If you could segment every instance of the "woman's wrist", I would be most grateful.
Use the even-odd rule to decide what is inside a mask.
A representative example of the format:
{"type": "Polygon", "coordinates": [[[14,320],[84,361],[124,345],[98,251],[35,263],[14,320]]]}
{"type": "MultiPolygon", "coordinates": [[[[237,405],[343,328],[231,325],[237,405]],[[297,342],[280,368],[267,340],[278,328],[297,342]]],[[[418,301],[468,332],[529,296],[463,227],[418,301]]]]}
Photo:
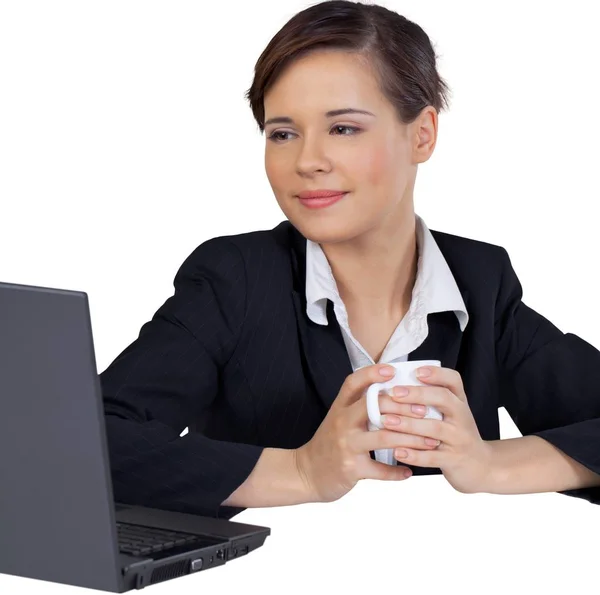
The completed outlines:
{"type": "Polygon", "coordinates": [[[224,501],[222,505],[250,508],[282,506],[312,502],[312,493],[302,474],[297,462],[297,449],[289,449],[265,447],[254,468],[245,481],[224,501]]]}

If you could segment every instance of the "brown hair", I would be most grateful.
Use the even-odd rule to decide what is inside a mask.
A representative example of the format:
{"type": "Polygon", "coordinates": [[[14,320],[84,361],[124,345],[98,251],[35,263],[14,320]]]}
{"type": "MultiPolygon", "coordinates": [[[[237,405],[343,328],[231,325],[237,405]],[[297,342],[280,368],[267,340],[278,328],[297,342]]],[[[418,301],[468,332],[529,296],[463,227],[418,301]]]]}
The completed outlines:
{"type": "Polygon", "coordinates": [[[344,50],[355,53],[368,60],[377,77],[383,94],[395,107],[400,122],[407,124],[415,120],[425,106],[431,105],[439,112],[448,106],[447,95],[449,88],[436,70],[436,55],[429,38],[422,28],[401,15],[382,6],[344,0],[329,0],[310,6],[293,16],[273,37],[257,61],[253,83],[245,95],[261,133],[265,130],[264,95],[282,72],[293,60],[319,49],[344,50]]]}

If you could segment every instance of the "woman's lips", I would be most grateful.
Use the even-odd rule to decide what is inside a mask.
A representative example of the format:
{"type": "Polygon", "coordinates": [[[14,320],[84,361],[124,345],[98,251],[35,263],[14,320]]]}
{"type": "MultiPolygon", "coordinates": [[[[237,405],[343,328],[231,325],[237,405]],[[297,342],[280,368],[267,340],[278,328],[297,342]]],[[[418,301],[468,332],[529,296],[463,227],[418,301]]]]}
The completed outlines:
{"type": "Polygon", "coordinates": [[[315,209],[323,208],[331,205],[337,202],[349,193],[347,192],[338,194],[325,198],[299,198],[299,202],[308,208],[315,209]]]}

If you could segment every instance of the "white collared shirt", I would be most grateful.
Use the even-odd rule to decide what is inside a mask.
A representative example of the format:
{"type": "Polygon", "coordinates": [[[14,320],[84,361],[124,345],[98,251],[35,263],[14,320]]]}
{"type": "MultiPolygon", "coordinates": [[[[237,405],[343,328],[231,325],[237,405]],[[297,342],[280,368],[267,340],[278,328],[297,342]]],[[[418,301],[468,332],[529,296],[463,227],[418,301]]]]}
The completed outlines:
{"type": "MultiPolygon", "coordinates": [[[[457,284],[445,259],[426,224],[420,216],[415,214],[416,220],[416,234],[418,258],[416,278],[412,293],[411,303],[408,311],[396,328],[381,356],[379,362],[375,362],[354,336],[349,328],[347,311],[338,291],[336,282],[326,256],[319,244],[307,239],[306,252],[306,289],[307,315],[314,323],[328,325],[326,314],[327,297],[333,302],[335,315],[340,326],[353,371],[368,365],[406,361],[409,354],[422,344],[428,334],[427,315],[434,312],[455,311],[462,332],[468,323],[468,313],[457,284]]],[[[384,451],[375,451],[376,460],[385,460],[384,451]]]]}

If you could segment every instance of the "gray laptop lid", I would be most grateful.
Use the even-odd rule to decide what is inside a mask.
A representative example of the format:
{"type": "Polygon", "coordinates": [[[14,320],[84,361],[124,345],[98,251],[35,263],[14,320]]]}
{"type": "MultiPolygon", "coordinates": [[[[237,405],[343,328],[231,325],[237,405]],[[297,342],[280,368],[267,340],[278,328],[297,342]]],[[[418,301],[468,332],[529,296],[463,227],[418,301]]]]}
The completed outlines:
{"type": "Polygon", "coordinates": [[[104,426],[104,416],[94,351],[87,293],[0,282],[0,572],[119,593],[120,571],[117,562],[117,541],[112,487],[104,426]]]}

